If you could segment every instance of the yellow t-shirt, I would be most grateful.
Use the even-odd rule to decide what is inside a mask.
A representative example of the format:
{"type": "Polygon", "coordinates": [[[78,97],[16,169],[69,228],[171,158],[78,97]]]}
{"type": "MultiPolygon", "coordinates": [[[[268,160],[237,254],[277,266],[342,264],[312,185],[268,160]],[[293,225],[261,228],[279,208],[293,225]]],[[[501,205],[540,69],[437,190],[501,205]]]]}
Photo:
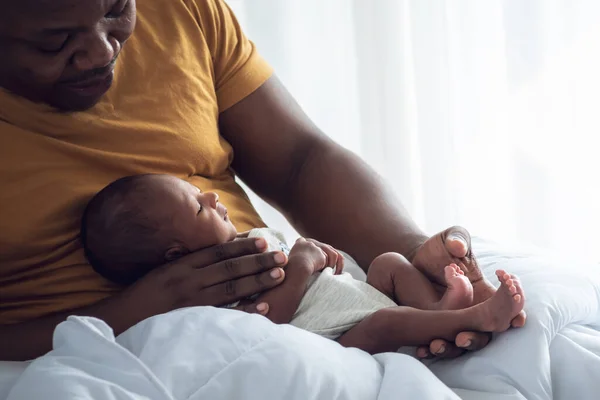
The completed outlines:
{"type": "Polygon", "coordinates": [[[0,89],[0,324],[13,323],[95,303],[120,289],[98,276],[86,262],[79,239],[80,219],[85,206],[92,196],[112,181],[123,176],[145,173],[168,173],[188,180],[202,189],[217,192],[238,229],[245,230],[264,225],[241,188],[236,184],[230,166],[233,155],[230,145],[218,134],[218,115],[260,87],[273,72],[243,34],[233,15],[222,0],[138,0],[137,24],[134,33],[123,49],[116,67],[114,84],[100,103],[84,113],[61,114],[44,105],[32,103],[0,89]]]}

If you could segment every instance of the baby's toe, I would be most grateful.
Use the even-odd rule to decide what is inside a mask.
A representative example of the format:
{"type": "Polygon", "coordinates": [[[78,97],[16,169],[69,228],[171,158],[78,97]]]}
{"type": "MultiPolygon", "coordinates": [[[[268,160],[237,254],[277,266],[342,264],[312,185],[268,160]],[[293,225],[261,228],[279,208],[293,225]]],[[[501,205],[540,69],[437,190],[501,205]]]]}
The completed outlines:
{"type": "Polygon", "coordinates": [[[513,298],[516,303],[520,303],[522,299],[522,296],[519,294],[515,294],[513,297],[513,298]]]}
{"type": "Polygon", "coordinates": [[[511,274],[510,277],[510,278],[513,282],[514,285],[518,287],[521,287],[521,283],[519,278],[515,275],[511,274]]]}
{"type": "Polygon", "coordinates": [[[499,281],[502,283],[509,279],[510,279],[510,275],[503,270],[497,270],[496,273],[497,276],[499,281]]]}

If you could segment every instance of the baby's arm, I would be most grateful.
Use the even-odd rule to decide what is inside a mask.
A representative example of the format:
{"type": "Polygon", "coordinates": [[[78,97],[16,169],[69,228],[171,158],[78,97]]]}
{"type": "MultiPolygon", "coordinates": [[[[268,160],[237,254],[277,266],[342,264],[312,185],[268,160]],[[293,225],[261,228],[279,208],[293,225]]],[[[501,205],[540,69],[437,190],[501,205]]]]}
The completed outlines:
{"type": "Polygon", "coordinates": [[[275,323],[286,324],[291,321],[305,293],[310,278],[313,274],[322,270],[328,266],[334,267],[340,274],[343,267],[343,256],[330,246],[311,239],[303,239],[298,240],[291,250],[285,271],[286,275],[283,283],[259,296],[257,303],[265,302],[270,305],[266,317],[275,323]]]}
{"type": "Polygon", "coordinates": [[[269,310],[266,316],[273,322],[279,324],[286,324],[290,322],[298,307],[306,290],[307,284],[314,270],[312,263],[308,257],[297,256],[290,254],[289,260],[285,270],[285,279],[283,283],[259,296],[256,302],[260,303],[264,302],[269,304],[269,310]]]}

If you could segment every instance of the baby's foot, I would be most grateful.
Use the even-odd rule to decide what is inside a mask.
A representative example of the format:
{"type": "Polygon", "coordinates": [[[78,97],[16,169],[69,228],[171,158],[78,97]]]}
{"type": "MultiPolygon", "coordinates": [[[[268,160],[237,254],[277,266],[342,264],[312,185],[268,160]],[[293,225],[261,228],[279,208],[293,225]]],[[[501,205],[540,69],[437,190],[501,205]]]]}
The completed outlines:
{"type": "Polygon", "coordinates": [[[473,288],[471,283],[462,270],[455,264],[449,264],[444,270],[445,278],[447,289],[442,298],[436,305],[435,309],[446,310],[451,310],[462,309],[471,306],[473,301],[473,288]]]}
{"type": "Polygon", "coordinates": [[[502,270],[497,270],[496,274],[501,284],[497,291],[491,298],[480,304],[482,315],[482,331],[493,332],[502,332],[506,330],[511,326],[511,321],[522,311],[524,304],[524,292],[518,279],[515,275],[511,275],[502,270]]]}

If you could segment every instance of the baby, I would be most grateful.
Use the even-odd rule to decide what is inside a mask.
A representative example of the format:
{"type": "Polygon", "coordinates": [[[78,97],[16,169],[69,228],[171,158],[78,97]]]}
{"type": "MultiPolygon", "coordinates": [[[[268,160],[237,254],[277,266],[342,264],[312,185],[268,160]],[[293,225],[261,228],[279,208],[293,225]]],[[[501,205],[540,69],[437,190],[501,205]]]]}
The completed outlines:
{"type": "Polygon", "coordinates": [[[355,261],[331,247],[311,239],[301,239],[289,250],[277,233],[268,229],[255,229],[242,235],[238,234],[217,194],[201,191],[186,181],[167,175],[138,175],[117,180],[98,193],[87,206],[82,223],[82,239],[89,261],[98,272],[109,279],[122,284],[130,284],[154,268],[200,249],[234,240],[240,236],[265,237],[271,251],[287,253],[286,278],[282,284],[259,295],[258,301],[269,304],[268,318],[277,323],[288,323],[337,341],[346,347],[357,347],[372,353],[395,351],[401,347],[426,344],[437,338],[453,341],[460,331],[502,332],[509,328],[511,320],[524,308],[524,293],[515,277],[501,270],[496,271],[501,286],[493,296],[481,304],[473,305],[473,288],[459,267],[453,264],[445,268],[447,290],[440,298],[429,280],[398,253],[386,253],[376,258],[369,267],[366,283],[352,278],[348,273],[340,273],[344,265],[355,261]]]}

